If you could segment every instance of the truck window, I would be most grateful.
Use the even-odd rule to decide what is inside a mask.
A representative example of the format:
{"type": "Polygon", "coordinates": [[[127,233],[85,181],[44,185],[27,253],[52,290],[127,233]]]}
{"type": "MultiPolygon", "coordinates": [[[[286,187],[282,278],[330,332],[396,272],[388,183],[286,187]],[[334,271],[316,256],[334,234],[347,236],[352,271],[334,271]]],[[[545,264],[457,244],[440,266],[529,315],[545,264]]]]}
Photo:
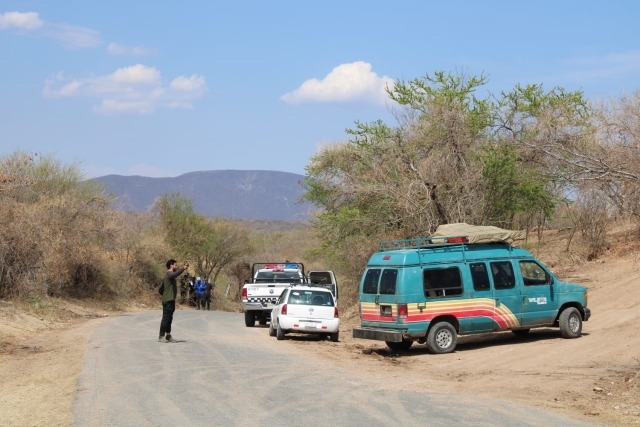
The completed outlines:
{"type": "Polygon", "coordinates": [[[533,261],[520,261],[519,263],[523,279],[524,285],[527,286],[542,285],[546,285],[550,283],[550,277],[546,271],[537,263],[533,261]]]}
{"type": "Polygon", "coordinates": [[[489,278],[487,270],[485,263],[474,263],[470,265],[471,276],[473,283],[474,290],[478,291],[489,290],[490,286],[489,278]]]}
{"type": "Polygon", "coordinates": [[[258,272],[257,277],[256,275],[255,283],[301,283],[301,274],[297,271],[292,272],[282,271],[276,272],[266,271],[264,272],[258,272]]]}
{"type": "Polygon", "coordinates": [[[509,289],[515,287],[515,280],[512,267],[511,262],[507,261],[502,261],[500,262],[494,262],[490,263],[494,284],[494,289],[509,289]]]}
{"type": "Polygon", "coordinates": [[[429,269],[423,270],[423,285],[425,297],[429,298],[453,296],[458,296],[463,294],[463,288],[459,267],[447,267],[449,268],[429,269]]]}
{"type": "Polygon", "coordinates": [[[363,285],[363,294],[377,294],[379,278],[380,278],[380,269],[371,269],[366,272],[363,285]]]}
{"type": "Polygon", "coordinates": [[[398,273],[397,269],[384,269],[381,276],[379,293],[382,295],[395,295],[396,291],[396,285],[397,273],[398,273]]]}

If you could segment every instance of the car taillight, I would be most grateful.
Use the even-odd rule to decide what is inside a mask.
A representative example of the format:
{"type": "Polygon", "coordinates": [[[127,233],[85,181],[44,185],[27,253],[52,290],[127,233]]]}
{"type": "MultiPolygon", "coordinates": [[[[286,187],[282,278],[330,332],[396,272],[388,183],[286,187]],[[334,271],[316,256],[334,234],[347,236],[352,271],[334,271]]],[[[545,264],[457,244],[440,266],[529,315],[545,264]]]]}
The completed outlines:
{"type": "Polygon", "coordinates": [[[398,316],[401,318],[407,318],[408,316],[408,308],[407,304],[399,304],[398,307],[398,316]]]}
{"type": "Polygon", "coordinates": [[[247,298],[247,288],[243,288],[242,291],[242,298],[245,299],[247,298]]]}
{"type": "Polygon", "coordinates": [[[284,304],[281,309],[281,314],[286,315],[287,315],[287,304],[284,304]]]}
{"type": "Polygon", "coordinates": [[[334,309],[334,318],[338,318],[339,317],[339,313],[337,305],[334,309]]]}

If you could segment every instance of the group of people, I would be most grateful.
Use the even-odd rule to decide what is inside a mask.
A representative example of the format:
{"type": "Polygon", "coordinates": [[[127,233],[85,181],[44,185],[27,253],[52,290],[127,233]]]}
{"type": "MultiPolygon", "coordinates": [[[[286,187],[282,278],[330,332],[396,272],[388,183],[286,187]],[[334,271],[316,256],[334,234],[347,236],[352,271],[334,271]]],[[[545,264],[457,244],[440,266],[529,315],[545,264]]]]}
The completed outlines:
{"type": "Polygon", "coordinates": [[[187,301],[190,306],[195,306],[197,310],[204,309],[210,310],[213,289],[209,279],[202,279],[199,277],[194,277],[187,273],[180,279],[180,303],[184,305],[187,301]]]}
{"type": "Polygon", "coordinates": [[[166,264],[167,269],[161,289],[163,312],[160,328],[158,342],[169,343],[178,342],[171,336],[171,328],[176,301],[179,292],[181,300],[181,304],[188,300],[191,304],[192,298],[198,310],[205,309],[210,310],[210,306],[212,295],[212,286],[207,279],[203,280],[199,277],[194,278],[187,273],[180,279],[180,288],[178,288],[178,278],[189,269],[189,264],[185,264],[182,268],[178,267],[178,262],[174,259],[169,259],[166,264]]]}

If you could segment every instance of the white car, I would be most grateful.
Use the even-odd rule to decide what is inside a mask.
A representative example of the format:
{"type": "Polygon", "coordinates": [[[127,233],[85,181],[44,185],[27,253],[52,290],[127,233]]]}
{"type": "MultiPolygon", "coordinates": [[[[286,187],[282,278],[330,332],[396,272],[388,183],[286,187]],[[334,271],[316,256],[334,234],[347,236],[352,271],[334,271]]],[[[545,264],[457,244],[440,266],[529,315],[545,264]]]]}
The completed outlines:
{"type": "Polygon", "coordinates": [[[270,336],[276,336],[278,340],[284,339],[286,333],[293,332],[307,334],[317,334],[321,336],[329,336],[332,342],[339,341],[339,331],[340,321],[336,301],[332,293],[325,288],[300,285],[294,285],[285,289],[272,310],[269,332],[270,336]]]}

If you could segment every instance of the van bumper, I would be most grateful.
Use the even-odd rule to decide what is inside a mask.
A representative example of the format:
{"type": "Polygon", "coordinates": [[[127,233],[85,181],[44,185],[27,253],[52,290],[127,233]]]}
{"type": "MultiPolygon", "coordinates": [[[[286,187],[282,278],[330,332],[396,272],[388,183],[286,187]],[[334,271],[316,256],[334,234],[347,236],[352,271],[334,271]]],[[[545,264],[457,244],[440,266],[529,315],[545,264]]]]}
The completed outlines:
{"type": "Polygon", "coordinates": [[[353,328],[353,337],[355,338],[377,340],[381,341],[398,342],[403,342],[403,334],[401,331],[389,329],[371,328],[353,328]]]}
{"type": "Polygon", "coordinates": [[[585,307],[583,308],[584,312],[584,317],[583,321],[588,321],[591,316],[591,312],[589,308],[585,307]]]}

